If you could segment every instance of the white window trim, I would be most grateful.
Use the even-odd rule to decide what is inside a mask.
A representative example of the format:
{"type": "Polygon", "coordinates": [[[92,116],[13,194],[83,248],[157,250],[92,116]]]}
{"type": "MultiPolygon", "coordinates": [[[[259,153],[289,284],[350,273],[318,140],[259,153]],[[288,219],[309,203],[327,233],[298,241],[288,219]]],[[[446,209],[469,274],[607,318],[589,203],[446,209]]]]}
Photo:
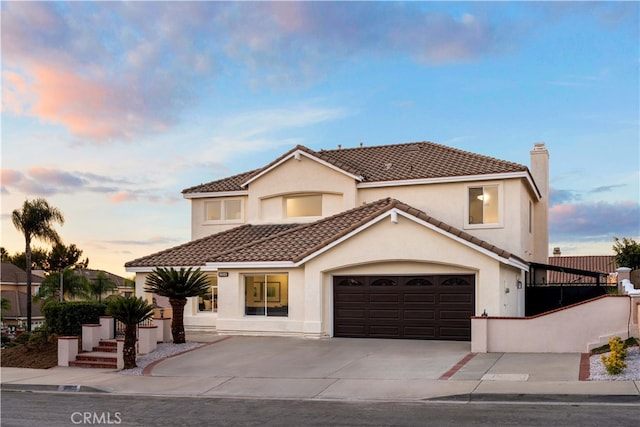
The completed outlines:
{"type": "Polygon", "coordinates": [[[217,199],[205,201],[203,205],[203,211],[204,219],[203,224],[207,225],[220,224],[244,224],[245,208],[244,198],[226,198],[224,199],[217,199]],[[225,219],[217,220],[207,220],[207,204],[214,202],[222,202],[222,212],[224,212],[224,203],[227,201],[240,201],[240,219],[233,219],[229,220],[225,219]]]}
{"type": "Polygon", "coordinates": [[[504,228],[504,186],[502,182],[484,182],[471,184],[465,186],[464,201],[464,229],[489,229],[504,228]],[[497,223],[479,224],[469,224],[469,188],[478,188],[480,187],[498,187],[498,216],[499,220],[497,223]]]}

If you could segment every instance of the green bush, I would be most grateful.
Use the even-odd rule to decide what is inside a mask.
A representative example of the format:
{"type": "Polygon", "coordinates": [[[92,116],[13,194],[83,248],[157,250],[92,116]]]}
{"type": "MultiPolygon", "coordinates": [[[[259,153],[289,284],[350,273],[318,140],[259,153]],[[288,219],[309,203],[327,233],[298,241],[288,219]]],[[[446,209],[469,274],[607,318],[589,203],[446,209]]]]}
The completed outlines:
{"type": "Polygon", "coordinates": [[[50,301],[44,305],[43,310],[45,321],[50,332],[62,336],[78,336],[82,334],[82,324],[95,324],[99,323],[99,317],[105,315],[106,305],[103,303],[92,301],[80,301],[64,302],[50,301]]]}

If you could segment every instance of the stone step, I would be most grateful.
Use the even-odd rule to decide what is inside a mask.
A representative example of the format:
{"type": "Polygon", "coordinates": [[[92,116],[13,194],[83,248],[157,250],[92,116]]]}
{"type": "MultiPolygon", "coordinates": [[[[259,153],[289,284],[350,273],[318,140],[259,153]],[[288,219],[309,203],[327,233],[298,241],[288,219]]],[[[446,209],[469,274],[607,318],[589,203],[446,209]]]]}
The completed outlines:
{"type": "Polygon", "coordinates": [[[100,340],[99,342],[99,346],[108,347],[112,347],[117,348],[117,341],[115,340],[100,340]]]}

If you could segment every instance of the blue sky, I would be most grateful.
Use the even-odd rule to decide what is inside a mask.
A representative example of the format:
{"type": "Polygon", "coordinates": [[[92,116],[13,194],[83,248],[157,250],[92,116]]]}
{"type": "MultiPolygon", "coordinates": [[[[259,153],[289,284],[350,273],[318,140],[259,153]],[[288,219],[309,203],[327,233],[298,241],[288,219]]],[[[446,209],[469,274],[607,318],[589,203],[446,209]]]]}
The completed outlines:
{"type": "Polygon", "coordinates": [[[90,266],[124,275],[124,262],[190,240],[190,206],[181,195],[181,189],[262,166],[299,143],[313,149],[389,144],[427,140],[528,165],[529,151],[535,142],[545,141],[551,155],[551,247],[559,246],[564,254],[610,254],[614,236],[640,238],[640,83],[640,15],[638,2],[381,2],[377,3],[65,2],[1,2],[2,35],[2,246],[12,253],[24,250],[23,238],[12,226],[9,215],[28,198],[43,197],[63,211],[67,221],[58,230],[66,244],[75,243],[90,260],[90,266]]]}

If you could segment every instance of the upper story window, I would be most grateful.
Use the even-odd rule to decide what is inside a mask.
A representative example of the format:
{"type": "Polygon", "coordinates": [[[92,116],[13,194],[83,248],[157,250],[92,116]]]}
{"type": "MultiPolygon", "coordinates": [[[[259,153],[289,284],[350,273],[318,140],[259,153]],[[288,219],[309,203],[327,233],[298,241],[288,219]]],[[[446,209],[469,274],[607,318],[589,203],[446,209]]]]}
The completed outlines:
{"type": "Polygon", "coordinates": [[[285,208],[285,215],[287,218],[296,217],[317,217],[322,216],[322,195],[300,195],[296,196],[289,196],[284,198],[285,208]]]}
{"type": "Polygon", "coordinates": [[[472,226],[476,225],[480,226],[485,225],[500,225],[501,221],[501,189],[499,185],[495,184],[496,185],[475,186],[468,187],[468,225],[472,226]]]}
{"type": "Polygon", "coordinates": [[[225,199],[221,200],[210,201],[205,203],[205,221],[213,222],[236,221],[242,220],[242,210],[243,208],[241,199],[225,199]]]}

